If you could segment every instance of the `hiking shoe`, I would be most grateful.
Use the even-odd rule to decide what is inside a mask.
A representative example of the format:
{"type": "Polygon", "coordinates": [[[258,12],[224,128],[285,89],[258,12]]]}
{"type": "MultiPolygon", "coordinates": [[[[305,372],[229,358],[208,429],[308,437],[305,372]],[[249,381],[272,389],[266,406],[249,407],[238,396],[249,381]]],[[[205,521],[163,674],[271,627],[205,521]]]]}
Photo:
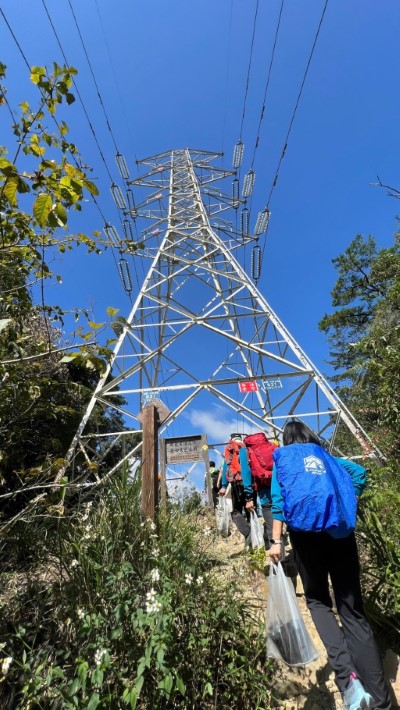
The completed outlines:
{"type": "Polygon", "coordinates": [[[367,710],[373,707],[373,698],[366,692],[358,678],[352,675],[348,684],[343,694],[344,710],[367,710]]]}

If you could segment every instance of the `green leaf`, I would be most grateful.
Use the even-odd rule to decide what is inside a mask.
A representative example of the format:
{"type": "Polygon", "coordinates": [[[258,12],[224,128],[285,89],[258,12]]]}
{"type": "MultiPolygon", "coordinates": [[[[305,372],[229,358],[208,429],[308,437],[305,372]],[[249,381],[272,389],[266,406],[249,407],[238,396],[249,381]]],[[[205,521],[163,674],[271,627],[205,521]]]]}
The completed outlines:
{"type": "Polygon", "coordinates": [[[176,683],[178,691],[183,695],[181,696],[185,696],[186,691],[186,687],[181,677],[177,674],[176,677],[176,683]]]}
{"type": "Polygon", "coordinates": [[[112,307],[107,307],[106,311],[110,318],[114,318],[117,314],[119,311],[120,310],[112,307]]]}
{"type": "Polygon", "coordinates": [[[11,206],[14,207],[17,205],[17,194],[18,178],[8,178],[8,179],[3,188],[3,193],[6,198],[11,206]]]}
{"type": "Polygon", "coordinates": [[[35,218],[38,222],[39,226],[44,227],[47,223],[49,215],[52,209],[52,199],[50,195],[46,193],[41,193],[37,198],[33,206],[33,211],[35,218]]]}
{"type": "Polygon", "coordinates": [[[31,80],[34,84],[38,84],[40,82],[41,78],[41,77],[46,75],[46,71],[45,67],[34,66],[31,70],[30,78],[31,80]]]}
{"type": "Polygon", "coordinates": [[[71,105],[74,101],[75,103],[75,96],[71,93],[69,91],[66,95],[66,100],[68,105],[71,105]]]}
{"type": "Polygon", "coordinates": [[[85,178],[82,182],[83,187],[85,187],[87,191],[88,190],[91,195],[95,195],[95,196],[99,195],[99,191],[97,187],[93,182],[86,179],[85,178]]]}
{"type": "Polygon", "coordinates": [[[91,697],[87,706],[87,710],[95,710],[98,706],[100,702],[99,694],[97,693],[93,693],[91,697]]]}
{"type": "Polygon", "coordinates": [[[92,321],[88,321],[88,324],[92,329],[97,330],[103,327],[104,327],[105,323],[104,322],[100,323],[96,323],[92,321]]]}

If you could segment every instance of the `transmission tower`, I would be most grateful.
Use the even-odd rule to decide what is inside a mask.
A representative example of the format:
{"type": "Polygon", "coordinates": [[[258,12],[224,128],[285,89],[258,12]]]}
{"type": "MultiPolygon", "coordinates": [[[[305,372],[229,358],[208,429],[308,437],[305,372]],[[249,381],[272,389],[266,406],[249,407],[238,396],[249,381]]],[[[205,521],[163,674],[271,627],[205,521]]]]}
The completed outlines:
{"type": "MultiPolygon", "coordinates": [[[[117,341],[109,367],[97,386],[67,457],[72,461],[77,450],[83,452],[87,460],[96,463],[121,439],[141,430],[141,409],[153,396],[164,404],[166,417],[160,428],[160,436],[168,436],[168,428],[179,418],[181,435],[187,432],[187,417],[193,407],[204,412],[231,410],[243,432],[261,430],[278,437],[288,417],[300,417],[335,450],[334,440],[339,424],[346,426],[365,452],[378,452],[358,423],[277,316],[239,261],[244,247],[255,250],[257,242],[250,234],[232,226],[224,217],[224,212],[245,204],[238,194],[234,176],[233,194],[224,192],[215,185],[218,180],[233,178],[234,172],[215,167],[216,153],[187,149],[165,152],[140,161],[145,173],[130,183],[135,194],[142,190],[143,196],[132,208],[125,210],[125,218],[150,221],[140,234],[140,249],[135,257],[149,260],[150,266],[117,341]],[[106,435],[100,448],[95,445],[93,433],[84,433],[96,405],[123,414],[127,429],[106,435]],[[127,404],[115,404],[122,395],[127,404]]],[[[138,447],[126,445],[121,460],[114,468],[135,457],[138,447]]]]}

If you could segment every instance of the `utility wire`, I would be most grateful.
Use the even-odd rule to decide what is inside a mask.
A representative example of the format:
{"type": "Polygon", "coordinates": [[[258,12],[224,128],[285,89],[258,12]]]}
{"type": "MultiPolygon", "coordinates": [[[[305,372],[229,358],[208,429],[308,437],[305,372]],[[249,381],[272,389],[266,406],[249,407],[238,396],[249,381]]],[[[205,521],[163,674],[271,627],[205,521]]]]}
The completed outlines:
{"type": "Polygon", "coordinates": [[[72,5],[71,0],[68,0],[69,7],[70,7],[78,34],[83,48],[93,80],[96,88],[98,97],[105,117],[107,127],[109,131],[114,144],[115,149],[117,153],[119,152],[117,145],[111,126],[100,91],[94,72],[82,35],[74,10],[72,5]]]}
{"type": "Polygon", "coordinates": [[[287,149],[289,139],[297,112],[306,80],[314,53],[320,32],[327,8],[329,0],[325,0],[324,7],[319,22],[310,53],[306,67],[295,104],[284,142],[284,145],[281,154],[267,201],[267,208],[269,208],[270,203],[273,192],[276,186],[281,165],[287,149]]]}
{"type": "Polygon", "coordinates": [[[137,168],[137,157],[134,149],[130,132],[129,122],[128,120],[124,102],[123,100],[122,93],[120,89],[118,76],[115,70],[112,54],[109,45],[97,0],[95,0],[95,3],[98,16],[103,35],[103,39],[107,52],[110,64],[114,77],[114,81],[117,91],[124,119],[125,120],[126,132],[129,137],[131,145],[133,155],[135,159],[135,164],[137,168]]]}
{"type": "MultiPolygon", "coordinates": [[[[223,116],[222,139],[222,149],[221,151],[224,156],[224,151],[225,129],[226,125],[227,105],[228,84],[229,80],[230,72],[231,45],[232,31],[233,2],[233,0],[231,0],[230,5],[229,25],[228,34],[228,49],[227,64],[225,81],[224,104],[223,116]]],[[[224,162],[224,157],[223,158],[222,163],[224,162]]]]}
{"type": "Polygon", "coordinates": [[[241,122],[239,139],[242,140],[242,135],[246,109],[247,98],[249,86],[252,61],[255,35],[257,19],[259,4],[259,0],[257,0],[256,5],[253,24],[253,28],[249,59],[247,75],[244,98],[242,116],[241,122]]]}
{"type": "MultiPolygon", "coordinates": [[[[108,175],[111,183],[115,182],[114,181],[100,145],[95,131],[86,108],[85,104],[78,88],[74,81],[74,86],[78,97],[82,107],[90,129],[97,146],[99,153],[108,175]]],[[[55,36],[66,65],[69,66],[69,63],[64,52],[62,45],[55,27],[47,7],[45,0],[41,0],[43,5],[52,29],[55,36]]]]}
{"type": "Polygon", "coordinates": [[[281,0],[281,4],[276,28],[273,45],[266,83],[263,97],[263,101],[257,130],[257,134],[252,157],[251,168],[252,169],[254,165],[256,152],[258,148],[260,139],[260,130],[262,122],[264,118],[266,107],[266,101],[270,82],[276,47],[278,38],[282,15],[285,0],[281,0]]]}

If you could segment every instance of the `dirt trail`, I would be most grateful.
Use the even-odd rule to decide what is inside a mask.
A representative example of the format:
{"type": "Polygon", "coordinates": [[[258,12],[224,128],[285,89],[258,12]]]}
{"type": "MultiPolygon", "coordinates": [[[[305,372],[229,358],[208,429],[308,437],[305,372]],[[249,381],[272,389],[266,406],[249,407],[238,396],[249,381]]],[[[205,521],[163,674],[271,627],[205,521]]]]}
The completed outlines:
{"type": "MultiPolygon", "coordinates": [[[[301,582],[298,577],[296,592],[299,604],[309,632],[320,655],[316,661],[303,668],[291,669],[283,663],[278,663],[278,672],[274,689],[274,694],[282,710],[343,710],[343,704],[333,679],[333,675],[328,665],[325,650],[316,631],[305,603],[301,582]]],[[[219,561],[219,568],[224,577],[234,579],[243,578],[245,594],[259,605],[260,613],[264,616],[268,590],[267,581],[264,573],[253,569],[251,556],[244,553],[244,543],[243,538],[234,527],[229,538],[218,538],[212,549],[219,561]]],[[[400,671],[398,667],[399,657],[388,651],[385,660],[385,672],[393,691],[393,702],[397,697],[397,704],[400,700],[400,671]]]]}

